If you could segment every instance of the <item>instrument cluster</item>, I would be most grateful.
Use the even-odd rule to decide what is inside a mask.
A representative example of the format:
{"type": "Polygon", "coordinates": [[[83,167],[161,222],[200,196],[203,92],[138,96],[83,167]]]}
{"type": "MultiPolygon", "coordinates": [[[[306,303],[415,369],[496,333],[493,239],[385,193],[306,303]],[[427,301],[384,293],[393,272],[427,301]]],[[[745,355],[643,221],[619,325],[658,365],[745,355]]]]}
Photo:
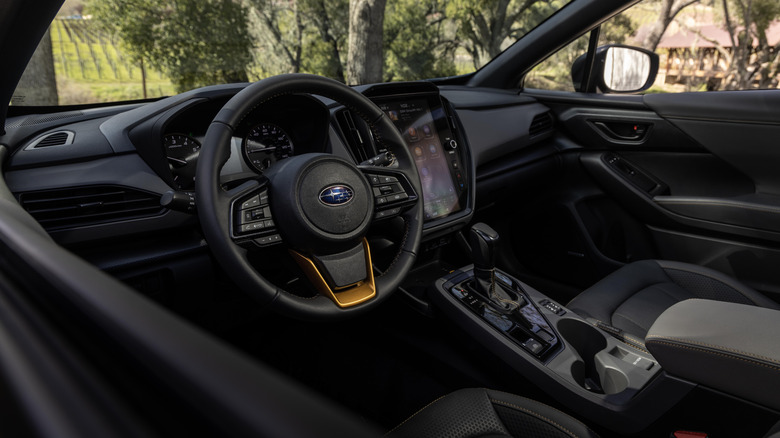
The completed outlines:
{"type": "MultiPolygon", "coordinates": [[[[257,173],[262,173],[278,162],[294,155],[312,152],[328,152],[328,130],[331,114],[322,102],[310,96],[302,95],[293,95],[278,98],[259,107],[247,116],[235,130],[234,143],[241,146],[237,151],[234,147],[233,154],[241,154],[242,168],[257,173]]],[[[212,101],[192,106],[171,118],[168,122],[162,136],[162,146],[173,181],[174,188],[178,190],[193,190],[198,158],[208,126],[224,103],[216,104],[212,101]]]]}

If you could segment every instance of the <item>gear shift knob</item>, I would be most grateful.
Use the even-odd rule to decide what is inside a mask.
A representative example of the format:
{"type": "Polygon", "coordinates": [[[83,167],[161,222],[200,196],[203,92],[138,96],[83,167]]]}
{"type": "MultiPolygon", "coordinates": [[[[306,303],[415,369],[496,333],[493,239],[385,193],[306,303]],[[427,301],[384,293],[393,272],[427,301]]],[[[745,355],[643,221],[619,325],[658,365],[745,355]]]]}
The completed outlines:
{"type": "Polygon", "coordinates": [[[516,294],[506,290],[501,286],[496,284],[495,277],[495,254],[499,237],[498,233],[489,226],[483,223],[476,223],[470,230],[469,238],[473,265],[474,279],[473,286],[476,292],[487,298],[496,306],[504,311],[512,312],[523,305],[524,300],[516,294]]]}
{"type": "Polygon", "coordinates": [[[477,223],[472,226],[470,230],[469,241],[471,248],[471,257],[475,268],[483,270],[491,270],[495,268],[495,252],[499,237],[498,233],[485,223],[477,223]]]}

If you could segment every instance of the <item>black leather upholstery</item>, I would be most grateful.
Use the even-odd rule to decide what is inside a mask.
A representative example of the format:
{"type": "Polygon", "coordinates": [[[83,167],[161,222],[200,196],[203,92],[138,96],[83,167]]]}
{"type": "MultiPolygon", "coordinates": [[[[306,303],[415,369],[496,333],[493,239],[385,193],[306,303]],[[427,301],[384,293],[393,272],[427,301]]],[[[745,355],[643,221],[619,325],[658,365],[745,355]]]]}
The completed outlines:
{"type": "Polygon", "coordinates": [[[577,420],[551,407],[529,399],[506,393],[484,389],[463,389],[436,400],[415,414],[393,430],[387,436],[391,438],[441,438],[512,437],[552,438],[596,437],[597,435],[577,420]]]}
{"type": "Polygon", "coordinates": [[[733,278],[711,269],[684,263],[654,260],[645,260],[627,265],[606,277],[573,299],[566,307],[583,317],[592,319],[597,325],[629,343],[644,349],[644,339],[653,323],[666,309],[681,301],[693,298],[698,298],[779,309],[778,304],[733,278]]]}

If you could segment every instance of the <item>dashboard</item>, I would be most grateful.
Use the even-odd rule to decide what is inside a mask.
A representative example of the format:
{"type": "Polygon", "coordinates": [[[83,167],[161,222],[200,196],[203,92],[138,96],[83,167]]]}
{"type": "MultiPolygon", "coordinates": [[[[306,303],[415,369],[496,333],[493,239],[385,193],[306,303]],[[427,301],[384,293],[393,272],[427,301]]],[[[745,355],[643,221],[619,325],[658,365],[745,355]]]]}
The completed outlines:
{"type": "MultiPolygon", "coordinates": [[[[240,83],[202,88],[150,103],[73,111],[36,125],[31,118],[22,118],[17,129],[10,118],[8,139],[18,144],[5,164],[7,181],[18,200],[47,230],[55,239],[64,244],[85,244],[106,239],[177,228],[198,223],[193,209],[162,208],[160,198],[168,192],[189,193],[193,191],[199,152],[204,146],[209,125],[228,100],[245,86],[240,83]],[[64,132],[65,141],[58,144],[58,136],[64,132]]],[[[276,98],[254,109],[234,127],[230,156],[221,171],[221,182],[228,189],[247,180],[261,178],[264,172],[291,156],[312,153],[331,153],[360,165],[375,156],[392,152],[378,146],[365,122],[346,108],[322,97],[293,94],[276,98]]],[[[429,83],[397,83],[357,88],[382,108],[401,133],[414,157],[422,183],[426,233],[466,222],[473,212],[472,164],[466,143],[457,130],[455,111],[434,85],[429,83]]],[[[376,221],[389,221],[403,211],[404,203],[393,203],[394,197],[403,196],[394,184],[383,184],[378,179],[372,187],[377,205],[387,203],[375,217],[376,221]]],[[[382,167],[376,166],[380,177],[382,167]]]]}
{"type": "MultiPolygon", "coordinates": [[[[246,84],[231,84],[201,88],[153,102],[78,109],[52,114],[18,115],[7,120],[7,133],[0,140],[9,153],[2,157],[5,181],[18,201],[54,239],[90,262],[143,289],[165,290],[165,285],[198,289],[208,271],[210,256],[192,200],[194,179],[200,152],[207,146],[206,133],[215,116],[246,84]],[[191,208],[162,207],[161,199],[170,193],[181,194],[191,208]]],[[[420,175],[424,218],[422,241],[431,249],[472,220],[478,188],[486,200],[513,171],[511,157],[526,148],[536,160],[539,154],[526,147],[546,138],[543,134],[529,140],[528,129],[535,117],[550,110],[534,100],[511,93],[438,86],[427,82],[361,86],[355,88],[378,105],[400,131],[420,175]],[[503,175],[479,180],[478,168],[482,175],[503,175]]],[[[226,189],[237,188],[249,179],[262,180],[265,172],[292,156],[310,153],[327,153],[355,163],[367,173],[377,207],[369,233],[373,256],[381,266],[393,262],[393,252],[385,244],[403,234],[403,222],[399,217],[410,204],[393,199],[407,189],[402,181],[382,180],[392,173],[366,163],[378,156],[392,152],[376,142],[367,124],[349,109],[325,98],[305,95],[285,95],[254,109],[234,127],[229,156],[221,169],[220,180],[226,189]]],[[[282,285],[287,283],[284,246],[269,240],[267,251],[284,253],[261,261],[267,275],[282,285]]]]}
{"type": "MultiPolygon", "coordinates": [[[[197,215],[160,206],[161,196],[169,192],[192,192],[199,151],[204,146],[209,125],[228,100],[246,86],[240,83],[201,88],[149,103],[108,106],[40,115],[23,115],[9,118],[3,142],[11,153],[5,159],[4,168],[7,183],[20,203],[62,244],[81,245],[151,233],[188,229],[197,232],[197,215]]],[[[423,239],[430,239],[466,224],[474,213],[476,166],[483,160],[486,169],[507,164],[492,158],[522,148],[524,131],[508,123],[485,130],[490,125],[496,98],[502,105],[502,114],[512,114],[529,122],[532,117],[549,109],[517,94],[490,94],[458,88],[447,90],[428,82],[392,83],[355,88],[376,103],[397,126],[415,160],[421,180],[425,219],[423,239]],[[468,143],[467,132],[478,142],[468,143]]],[[[314,152],[332,154],[359,164],[388,151],[375,142],[365,122],[350,110],[326,98],[304,95],[286,95],[268,102],[250,112],[234,129],[230,157],[222,168],[221,181],[226,189],[258,177],[287,157],[314,152]]],[[[379,203],[396,195],[393,185],[376,183],[372,188],[379,203]]],[[[390,222],[399,212],[389,207],[375,216],[377,223],[390,222]]]]}

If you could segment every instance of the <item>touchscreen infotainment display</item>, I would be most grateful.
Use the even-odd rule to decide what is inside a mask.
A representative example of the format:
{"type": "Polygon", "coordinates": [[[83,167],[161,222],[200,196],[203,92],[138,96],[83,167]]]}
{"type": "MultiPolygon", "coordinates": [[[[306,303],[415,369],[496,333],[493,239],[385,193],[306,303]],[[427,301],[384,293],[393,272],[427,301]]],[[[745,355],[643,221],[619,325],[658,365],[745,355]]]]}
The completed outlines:
{"type": "Polygon", "coordinates": [[[414,99],[409,100],[390,102],[379,102],[379,106],[389,117],[402,134],[411,153],[415,160],[422,184],[425,219],[430,220],[440,218],[448,215],[461,209],[458,193],[448,166],[448,152],[444,150],[442,139],[427,99],[414,99]]]}

